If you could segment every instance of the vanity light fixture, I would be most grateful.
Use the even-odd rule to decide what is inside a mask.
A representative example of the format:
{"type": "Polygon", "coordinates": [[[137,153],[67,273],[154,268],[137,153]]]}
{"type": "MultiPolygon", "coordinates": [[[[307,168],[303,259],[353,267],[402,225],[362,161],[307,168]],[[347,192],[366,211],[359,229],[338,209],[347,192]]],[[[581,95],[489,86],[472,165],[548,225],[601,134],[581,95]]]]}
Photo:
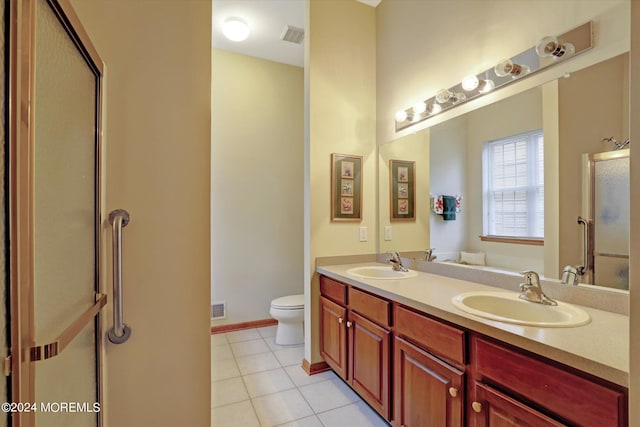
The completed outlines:
{"type": "Polygon", "coordinates": [[[396,113],[395,118],[395,128],[397,132],[421,122],[442,111],[446,111],[466,102],[481,96],[495,89],[503,87],[529,75],[556,64],[561,60],[566,60],[586,51],[593,47],[593,23],[590,21],[556,37],[551,36],[545,37],[536,45],[510,58],[505,58],[492,67],[477,74],[467,76],[461,82],[447,89],[441,89],[434,96],[396,113]]]}
{"type": "Polygon", "coordinates": [[[503,59],[497,63],[494,69],[495,74],[500,77],[510,76],[514,79],[525,75],[530,72],[530,66],[518,64],[509,59],[503,59]]]}
{"type": "Polygon", "coordinates": [[[243,41],[248,38],[250,32],[250,28],[246,22],[240,18],[236,17],[230,17],[225,20],[222,25],[222,32],[229,40],[237,42],[243,41]]]}
{"type": "Polygon", "coordinates": [[[575,46],[571,43],[560,43],[557,37],[553,36],[547,36],[540,40],[540,41],[535,48],[537,54],[542,58],[547,57],[551,57],[555,60],[575,54],[575,46]]]}

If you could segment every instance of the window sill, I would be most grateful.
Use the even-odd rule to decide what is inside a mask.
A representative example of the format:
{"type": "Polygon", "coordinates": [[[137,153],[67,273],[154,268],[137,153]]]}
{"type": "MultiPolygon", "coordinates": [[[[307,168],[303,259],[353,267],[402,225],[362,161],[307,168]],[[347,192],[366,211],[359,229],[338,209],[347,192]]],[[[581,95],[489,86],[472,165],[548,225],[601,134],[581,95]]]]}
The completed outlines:
{"type": "Polygon", "coordinates": [[[544,244],[544,239],[530,238],[513,237],[501,236],[488,236],[482,235],[478,237],[480,237],[481,241],[514,244],[521,244],[526,245],[543,246],[544,244]]]}

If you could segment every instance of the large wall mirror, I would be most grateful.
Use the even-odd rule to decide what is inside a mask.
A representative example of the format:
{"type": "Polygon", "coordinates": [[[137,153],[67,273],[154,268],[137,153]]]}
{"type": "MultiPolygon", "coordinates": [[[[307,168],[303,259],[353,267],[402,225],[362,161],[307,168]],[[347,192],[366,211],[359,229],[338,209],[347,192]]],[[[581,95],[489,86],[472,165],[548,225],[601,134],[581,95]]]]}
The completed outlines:
{"type": "MultiPolygon", "coordinates": [[[[628,154],[631,144],[618,149],[627,140],[629,133],[629,54],[622,54],[589,66],[564,77],[514,95],[379,147],[380,252],[396,250],[414,257],[422,257],[425,249],[434,248],[435,262],[464,263],[460,268],[494,268],[512,271],[533,269],[552,279],[561,279],[566,268],[589,267],[579,279],[581,285],[594,285],[617,289],[628,289],[629,203],[628,154]],[[416,161],[417,219],[409,224],[389,221],[389,163],[391,159],[416,161]],[[487,169],[497,168],[502,182],[511,176],[524,193],[529,192],[529,200],[538,198],[539,206],[527,204],[525,217],[488,213],[487,169]],[[487,237],[487,215],[501,218],[500,227],[517,228],[524,222],[534,223],[542,235],[537,238],[508,241],[487,237]],[[460,211],[448,216],[434,212],[432,196],[462,196],[460,211]],[[489,142],[493,141],[500,159],[488,158],[489,142]],[[528,152],[528,167],[517,167],[528,152]],[[540,146],[525,141],[535,139],[539,131],[540,146]],[[541,161],[532,164],[531,156],[541,161]]],[[[507,211],[522,200],[515,196],[498,200],[507,211]]]]}

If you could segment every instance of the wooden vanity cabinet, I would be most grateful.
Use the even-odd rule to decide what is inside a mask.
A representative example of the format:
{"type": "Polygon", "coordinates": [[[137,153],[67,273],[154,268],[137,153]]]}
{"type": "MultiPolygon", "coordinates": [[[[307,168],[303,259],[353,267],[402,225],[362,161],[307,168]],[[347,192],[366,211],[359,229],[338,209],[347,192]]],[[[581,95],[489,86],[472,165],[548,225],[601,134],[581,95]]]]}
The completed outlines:
{"type": "Polygon", "coordinates": [[[324,296],[320,296],[320,351],[321,355],[327,364],[339,375],[343,378],[347,380],[347,331],[346,327],[347,317],[347,310],[324,296]]]}
{"type": "Polygon", "coordinates": [[[568,368],[540,358],[475,335],[471,341],[471,357],[474,374],[474,385],[470,401],[471,409],[470,416],[471,424],[478,427],[493,426],[579,426],[618,427],[627,425],[627,397],[625,388],[589,379],[585,376],[574,373],[568,368]]]}
{"type": "Polygon", "coordinates": [[[394,414],[393,425],[399,427],[423,427],[427,426],[440,427],[464,426],[465,388],[465,331],[449,326],[399,305],[395,305],[394,312],[395,325],[394,352],[394,414]]]}
{"type": "Polygon", "coordinates": [[[321,275],[320,280],[320,352],[326,363],[376,410],[396,427],[517,427],[545,427],[571,426],[628,427],[628,393],[626,388],[602,380],[547,359],[450,324],[400,304],[321,275]]]}
{"type": "Polygon", "coordinates": [[[390,326],[391,302],[333,280],[321,275],[320,320],[320,353],[328,365],[349,384],[370,405],[384,417],[390,420],[391,412],[390,398],[391,338],[390,326]]]}

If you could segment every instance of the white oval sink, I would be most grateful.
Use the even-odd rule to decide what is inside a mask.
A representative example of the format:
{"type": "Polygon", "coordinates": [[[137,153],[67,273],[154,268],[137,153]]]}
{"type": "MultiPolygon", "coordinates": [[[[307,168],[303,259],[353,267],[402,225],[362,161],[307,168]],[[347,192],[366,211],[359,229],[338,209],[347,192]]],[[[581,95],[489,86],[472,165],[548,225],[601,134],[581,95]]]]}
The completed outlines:
{"type": "Polygon", "coordinates": [[[489,291],[461,293],[452,299],[454,306],[470,314],[497,321],[516,324],[541,327],[571,327],[584,325],[590,322],[590,315],[581,308],[559,301],[557,306],[544,305],[520,299],[519,294],[511,292],[489,291]]]}
{"type": "Polygon", "coordinates": [[[410,270],[406,272],[393,270],[391,266],[364,266],[348,269],[346,273],[357,277],[369,279],[399,279],[413,277],[417,276],[417,272],[410,270]]]}

